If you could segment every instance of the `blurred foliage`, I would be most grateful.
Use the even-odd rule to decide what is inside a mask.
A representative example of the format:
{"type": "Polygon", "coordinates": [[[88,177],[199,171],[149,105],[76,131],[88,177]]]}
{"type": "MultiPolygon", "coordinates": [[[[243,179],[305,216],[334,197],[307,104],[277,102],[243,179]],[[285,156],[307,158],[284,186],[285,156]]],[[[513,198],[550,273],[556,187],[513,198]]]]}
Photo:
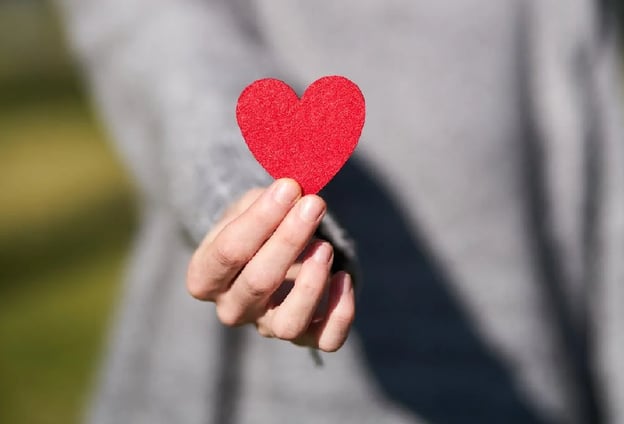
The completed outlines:
{"type": "Polygon", "coordinates": [[[12,107],[21,104],[56,95],[78,95],[80,91],[75,69],[67,53],[63,39],[63,33],[54,9],[50,3],[39,0],[0,0],[0,105],[8,105],[12,107]]]}
{"type": "Polygon", "coordinates": [[[108,146],[83,94],[73,66],[64,46],[62,33],[52,7],[47,2],[28,0],[0,1],[0,424],[72,423],[78,421],[93,382],[111,307],[116,296],[123,263],[134,221],[132,191],[129,182],[108,146]]]}

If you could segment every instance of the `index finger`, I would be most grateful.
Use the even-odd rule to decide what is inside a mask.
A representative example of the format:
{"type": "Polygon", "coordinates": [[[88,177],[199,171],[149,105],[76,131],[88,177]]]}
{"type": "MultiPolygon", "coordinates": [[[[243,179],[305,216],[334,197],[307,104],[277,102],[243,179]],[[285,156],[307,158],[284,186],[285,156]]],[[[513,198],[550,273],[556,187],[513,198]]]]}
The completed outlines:
{"type": "Polygon", "coordinates": [[[214,296],[227,288],[232,280],[277,228],[301,194],[301,190],[298,184],[292,179],[281,179],[272,184],[247,210],[230,222],[211,240],[204,240],[193,256],[190,263],[187,278],[187,287],[191,295],[201,300],[212,300],[214,296]]]}

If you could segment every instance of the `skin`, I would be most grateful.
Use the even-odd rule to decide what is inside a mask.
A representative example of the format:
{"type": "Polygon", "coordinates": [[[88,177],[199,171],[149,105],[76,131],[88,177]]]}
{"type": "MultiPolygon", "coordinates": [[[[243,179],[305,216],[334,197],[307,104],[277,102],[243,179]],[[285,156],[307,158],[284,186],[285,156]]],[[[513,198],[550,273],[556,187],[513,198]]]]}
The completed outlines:
{"type": "Polygon", "coordinates": [[[323,199],[315,195],[302,196],[300,186],[292,179],[279,179],[269,187],[250,190],[231,206],[220,220],[206,236],[191,258],[187,275],[187,287],[192,296],[198,299],[215,303],[218,317],[223,324],[231,327],[254,323],[259,334],[265,337],[273,337],[330,352],[338,350],[347,339],[355,314],[354,292],[350,275],[342,271],[332,275],[333,247],[327,242],[312,238],[326,210],[326,205],[323,199]]]}

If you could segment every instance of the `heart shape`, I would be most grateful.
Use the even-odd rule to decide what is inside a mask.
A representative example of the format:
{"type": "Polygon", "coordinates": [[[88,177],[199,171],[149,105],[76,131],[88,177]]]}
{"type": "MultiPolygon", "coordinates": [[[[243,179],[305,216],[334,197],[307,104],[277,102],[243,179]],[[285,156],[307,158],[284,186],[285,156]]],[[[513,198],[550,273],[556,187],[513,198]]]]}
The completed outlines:
{"type": "Polygon", "coordinates": [[[317,193],[335,176],[354,151],[362,131],[365,117],[365,100],[357,85],[342,76],[327,76],[314,81],[305,91],[300,100],[292,88],[280,80],[268,78],[255,81],[244,89],[239,97],[236,109],[237,121],[244,139],[253,155],[272,177],[277,179],[287,177],[295,179],[301,186],[304,194],[317,193]]]}

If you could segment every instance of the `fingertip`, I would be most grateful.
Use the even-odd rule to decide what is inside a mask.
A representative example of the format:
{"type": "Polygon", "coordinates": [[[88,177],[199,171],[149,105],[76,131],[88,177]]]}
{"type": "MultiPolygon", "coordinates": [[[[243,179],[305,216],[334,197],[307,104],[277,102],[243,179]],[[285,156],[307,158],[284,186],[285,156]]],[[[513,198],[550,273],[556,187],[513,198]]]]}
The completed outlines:
{"type": "Polygon", "coordinates": [[[221,301],[216,303],[216,313],[217,317],[221,323],[227,327],[231,327],[231,328],[239,326],[244,323],[243,318],[243,311],[233,305],[226,302],[221,301]]]}
{"type": "Polygon", "coordinates": [[[281,177],[283,178],[276,179],[273,184],[279,184],[283,183],[292,184],[296,185],[299,189],[300,190],[301,190],[301,186],[299,184],[295,179],[288,177],[281,177]]]}
{"type": "Polygon", "coordinates": [[[314,199],[315,202],[317,202],[324,207],[325,209],[327,205],[325,199],[317,194],[307,194],[303,196],[303,198],[307,198],[314,199]]]}
{"type": "Polygon", "coordinates": [[[314,240],[309,246],[306,250],[304,257],[304,261],[313,260],[320,264],[327,264],[332,262],[334,253],[332,245],[328,242],[323,240],[314,240]]]}
{"type": "Polygon", "coordinates": [[[318,195],[311,194],[305,196],[300,199],[298,204],[299,214],[300,219],[307,223],[318,223],[324,215],[326,211],[327,206],[324,200],[318,195]]]}
{"type": "Polygon", "coordinates": [[[204,285],[191,280],[187,280],[186,287],[189,294],[194,298],[201,301],[214,301],[215,293],[211,290],[210,290],[204,285]]]}
{"type": "Polygon", "coordinates": [[[292,205],[301,195],[301,188],[299,184],[294,180],[290,178],[283,178],[275,181],[272,185],[270,190],[272,194],[273,199],[277,202],[283,205],[292,205]]]}
{"type": "Polygon", "coordinates": [[[347,339],[353,322],[355,317],[355,303],[352,279],[349,273],[343,272],[339,272],[332,278],[330,292],[329,306],[325,323],[320,329],[320,333],[318,336],[318,348],[323,351],[328,352],[334,352],[338,350],[343,346],[347,339]]]}
{"type": "Polygon", "coordinates": [[[336,305],[337,304],[346,299],[348,299],[350,294],[353,294],[353,284],[351,275],[345,271],[339,271],[332,277],[331,288],[331,294],[336,305]]]}

